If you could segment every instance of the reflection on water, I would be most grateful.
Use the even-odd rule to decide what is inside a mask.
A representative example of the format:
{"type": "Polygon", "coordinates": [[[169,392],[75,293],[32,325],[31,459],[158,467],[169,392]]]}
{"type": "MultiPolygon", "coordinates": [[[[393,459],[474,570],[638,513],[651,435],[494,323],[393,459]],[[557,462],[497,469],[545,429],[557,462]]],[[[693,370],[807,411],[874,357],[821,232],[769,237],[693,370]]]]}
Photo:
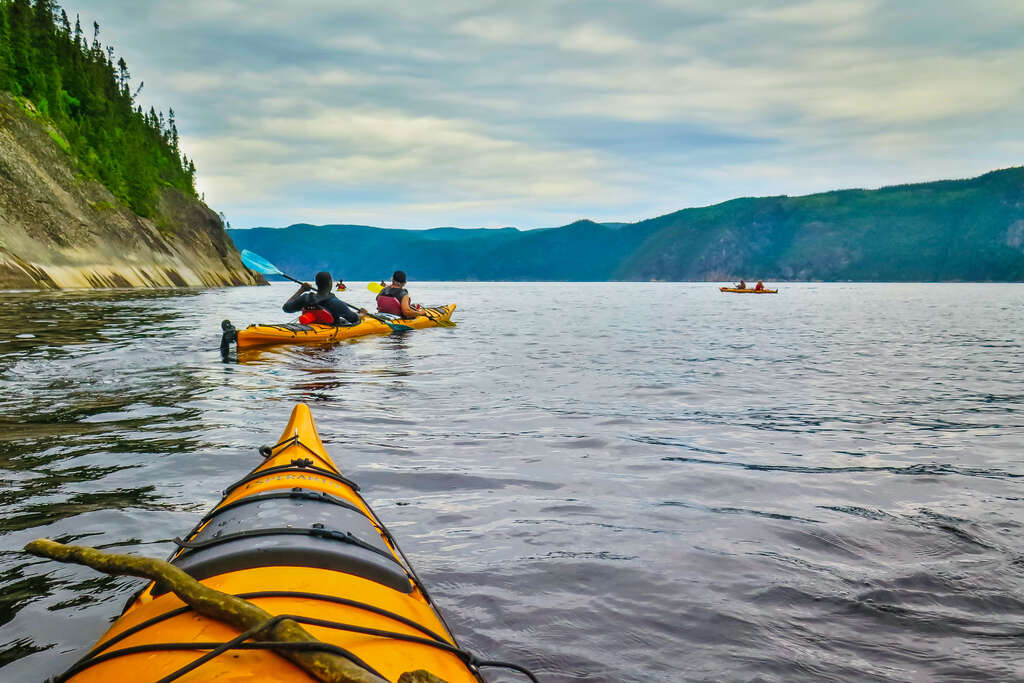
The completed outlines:
{"type": "MultiPolygon", "coordinates": [[[[1021,680],[1024,675],[1018,644],[1024,591],[1022,411],[1021,285],[785,285],[779,297],[728,297],[709,284],[581,284],[575,302],[552,302],[549,284],[417,285],[417,297],[458,302],[458,327],[352,340],[331,345],[251,349],[223,363],[219,353],[220,322],[278,322],[287,287],[194,292],[6,293],[0,326],[0,680],[41,680],[69,664],[100,635],[139,582],[30,558],[18,550],[38,535],[163,557],[228,484],[258,462],[257,446],[275,441],[294,402],[309,401],[327,446],[393,529],[466,646],[489,658],[522,661],[548,680],[1021,680]]],[[[351,303],[369,305],[373,294],[352,291],[351,303]]]]}

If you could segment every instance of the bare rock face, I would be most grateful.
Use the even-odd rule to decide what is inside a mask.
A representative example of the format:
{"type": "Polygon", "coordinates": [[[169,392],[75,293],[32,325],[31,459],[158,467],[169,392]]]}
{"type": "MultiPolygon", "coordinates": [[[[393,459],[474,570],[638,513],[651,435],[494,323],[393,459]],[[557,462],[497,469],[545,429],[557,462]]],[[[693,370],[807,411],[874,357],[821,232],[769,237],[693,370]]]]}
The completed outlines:
{"type": "Polygon", "coordinates": [[[33,117],[9,94],[0,93],[0,289],[43,288],[177,287],[249,285],[266,284],[262,277],[246,270],[218,215],[203,203],[172,188],[162,189],[158,216],[153,220],[137,216],[101,184],[78,173],[73,159],[60,146],[61,134],[33,117]]]}

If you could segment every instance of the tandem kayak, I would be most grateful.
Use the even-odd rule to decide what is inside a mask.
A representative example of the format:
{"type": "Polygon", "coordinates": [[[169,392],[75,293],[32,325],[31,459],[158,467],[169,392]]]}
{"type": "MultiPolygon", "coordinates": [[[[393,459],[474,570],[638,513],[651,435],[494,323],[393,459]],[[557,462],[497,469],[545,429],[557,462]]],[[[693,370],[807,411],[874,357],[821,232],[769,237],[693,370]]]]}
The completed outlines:
{"type": "Polygon", "coordinates": [[[724,287],[720,287],[720,292],[731,293],[739,293],[762,294],[773,294],[778,293],[778,289],[766,289],[758,290],[750,288],[743,289],[739,288],[724,287]]]}
{"type": "Polygon", "coordinates": [[[439,326],[449,321],[457,305],[453,303],[444,306],[422,309],[421,315],[411,319],[399,319],[387,320],[391,325],[369,315],[356,325],[339,325],[287,323],[283,324],[253,324],[243,329],[235,329],[228,320],[223,323],[222,351],[227,351],[231,343],[236,343],[239,349],[256,346],[286,343],[332,342],[373,334],[388,334],[395,330],[395,325],[400,329],[407,328],[420,329],[439,326]]]}
{"type": "MultiPolygon", "coordinates": [[[[477,666],[504,666],[534,677],[517,665],[476,660],[459,645],[394,539],[360,494],[358,486],[341,474],[325,450],[306,404],[297,404],[277,445],[259,448],[264,462],[225,490],[223,498],[183,540],[169,561],[211,588],[248,599],[271,614],[317,619],[306,627],[319,640],[349,652],[344,656],[385,681],[395,682],[403,672],[423,669],[450,683],[482,683],[477,666]]],[[[231,626],[195,613],[176,596],[151,583],[136,596],[93,649],[56,680],[77,683],[130,683],[222,681],[226,683],[268,681],[309,683],[312,679],[288,660],[252,642],[231,643],[240,633],[231,626]]]]}

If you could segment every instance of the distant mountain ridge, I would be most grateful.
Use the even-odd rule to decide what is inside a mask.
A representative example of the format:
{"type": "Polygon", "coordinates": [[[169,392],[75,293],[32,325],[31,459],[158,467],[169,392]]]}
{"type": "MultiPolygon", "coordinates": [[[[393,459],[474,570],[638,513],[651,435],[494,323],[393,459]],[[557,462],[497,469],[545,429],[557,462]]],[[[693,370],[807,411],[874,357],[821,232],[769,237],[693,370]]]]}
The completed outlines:
{"type": "Polygon", "coordinates": [[[1024,167],[1013,167],[965,180],[949,180],[868,190],[841,190],[798,197],[740,198],[712,206],[686,209],[637,223],[596,223],[585,219],[562,227],[530,230],[437,228],[426,230],[402,230],[349,225],[314,226],[302,224],[281,228],[232,229],[228,232],[239,248],[251,249],[274,261],[282,270],[305,278],[322,269],[345,279],[381,279],[400,267],[414,280],[546,281],[666,280],[677,281],[721,281],[739,279],[853,281],[1024,281],[1024,167]]]}

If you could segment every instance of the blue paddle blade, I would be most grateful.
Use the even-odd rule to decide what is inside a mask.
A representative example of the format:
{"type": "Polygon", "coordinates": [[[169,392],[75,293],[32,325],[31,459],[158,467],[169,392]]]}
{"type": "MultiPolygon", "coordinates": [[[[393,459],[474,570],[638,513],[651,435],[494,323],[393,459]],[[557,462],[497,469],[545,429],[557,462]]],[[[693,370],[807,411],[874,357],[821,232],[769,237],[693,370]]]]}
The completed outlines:
{"type": "Polygon", "coordinates": [[[259,255],[247,250],[242,250],[241,255],[241,259],[244,265],[251,270],[266,275],[280,275],[281,273],[274,265],[259,255]]]}

